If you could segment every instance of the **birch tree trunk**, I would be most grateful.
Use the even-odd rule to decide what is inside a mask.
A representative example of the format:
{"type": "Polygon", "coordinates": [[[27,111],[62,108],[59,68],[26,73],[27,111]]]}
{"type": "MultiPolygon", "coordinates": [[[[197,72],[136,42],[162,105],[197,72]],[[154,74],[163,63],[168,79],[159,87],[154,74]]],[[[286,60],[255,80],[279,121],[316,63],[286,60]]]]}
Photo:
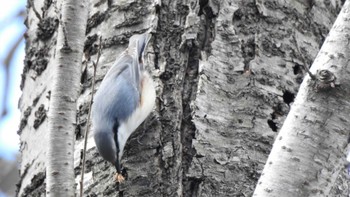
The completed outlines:
{"type": "Polygon", "coordinates": [[[81,75],[81,62],[83,53],[84,37],[86,31],[87,15],[87,1],[65,0],[67,1],[57,2],[60,7],[61,14],[59,20],[59,27],[56,48],[56,53],[54,58],[55,64],[52,69],[54,73],[50,101],[50,106],[48,116],[48,126],[49,132],[47,162],[46,172],[47,176],[47,183],[46,192],[47,196],[64,197],[75,196],[74,155],[74,141],[76,122],[76,111],[77,101],[79,94],[80,86],[79,79],[81,75]]]}
{"type": "Polygon", "coordinates": [[[328,76],[321,77],[328,77],[324,82],[317,79],[305,78],[296,97],[296,99],[279,133],[269,156],[261,177],[258,182],[254,196],[284,196],[288,197],[301,196],[329,196],[332,188],[340,173],[345,170],[344,167],[348,142],[350,124],[348,118],[350,111],[350,105],[348,101],[350,97],[350,71],[348,65],[350,57],[350,52],[348,44],[350,31],[350,2],[346,1],[329,34],[315,60],[311,68],[311,72],[315,74],[318,78],[318,74],[329,72],[328,76]],[[334,89],[332,85],[337,85],[334,89]]]}
{"type": "MultiPolygon", "coordinates": [[[[88,8],[89,12],[85,38],[84,52],[95,61],[98,44],[98,37],[102,36],[102,54],[97,70],[97,87],[117,56],[127,47],[128,39],[134,34],[152,30],[152,38],[146,53],[146,61],[157,86],[157,96],[156,107],[151,115],[131,137],[127,143],[121,163],[129,176],[120,186],[120,193],[127,196],[251,196],[262,171],[276,134],[283,122],[304,75],[302,67],[304,57],[308,64],[314,59],[342,5],[340,0],[322,0],[309,4],[302,1],[244,0],[147,0],[143,1],[131,0],[115,1],[91,0],[88,8]],[[293,38],[294,33],[297,37],[298,44],[303,54],[299,53],[293,38]]],[[[21,179],[18,196],[44,196],[47,182],[45,171],[47,163],[45,156],[48,145],[48,126],[46,117],[49,101],[46,97],[53,89],[49,82],[56,73],[52,71],[54,66],[53,55],[56,48],[57,26],[55,25],[58,17],[54,11],[55,4],[48,0],[36,0],[33,6],[28,6],[26,58],[22,84],[23,94],[19,105],[23,113],[20,129],[22,161],[21,162],[21,179]],[[35,7],[43,19],[39,20],[33,12],[35,7]],[[46,32],[53,32],[48,36],[44,36],[46,32]]],[[[84,191],[86,196],[117,196],[116,186],[113,180],[115,169],[98,155],[93,139],[89,137],[84,191]]],[[[82,69],[82,89],[77,101],[76,136],[74,158],[74,169],[77,184],[79,182],[83,141],[82,131],[87,127],[86,121],[90,97],[93,68],[91,63],[82,69]]],[[[346,183],[341,177],[336,190],[336,195],[344,195],[346,191],[346,183]]]]}

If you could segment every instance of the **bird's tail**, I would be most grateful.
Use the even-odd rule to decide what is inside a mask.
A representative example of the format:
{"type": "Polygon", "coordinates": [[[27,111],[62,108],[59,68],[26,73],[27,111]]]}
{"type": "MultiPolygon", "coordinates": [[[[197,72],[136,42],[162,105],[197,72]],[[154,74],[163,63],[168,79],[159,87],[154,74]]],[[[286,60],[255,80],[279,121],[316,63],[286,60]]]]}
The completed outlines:
{"type": "MultiPolygon", "coordinates": [[[[134,35],[130,38],[129,43],[128,49],[127,50],[128,54],[132,57],[133,64],[132,69],[132,75],[137,85],[139,86],[141,85],[141,81],[140,77],[144,70],[144,52],[151,37],[151,34],[150,34],[146,32],[146,33],[134,35]]],[[[140,89],[140,86],[136,88],[140,89]]]]}
{"type": "Polygon", "coordinates": [[[137,59],[140,64],[143,64],[143,58],[144,52],[151,37],[151,33],[150,35],[147,31],[146,33],[135,35],[133,35],[130,39],[128,49],[129,53],[132,53],[129,55],[132,55],[136,57],[135,59],[137,59]]]}

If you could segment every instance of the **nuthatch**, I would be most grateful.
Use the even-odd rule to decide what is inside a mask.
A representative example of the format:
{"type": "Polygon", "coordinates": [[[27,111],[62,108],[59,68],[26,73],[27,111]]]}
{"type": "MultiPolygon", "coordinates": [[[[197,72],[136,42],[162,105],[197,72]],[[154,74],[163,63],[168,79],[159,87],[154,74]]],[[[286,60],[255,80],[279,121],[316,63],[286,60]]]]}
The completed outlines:
{"type": "Polygon", "coordinates": [[[139,35],[135,35],[130,38],[128,48],[123,52],[110,69],[105,76],[94,98],[94,102],[92,108],[92,118],[95,143],[100,154],[103,158],[113,164],[117,171],[118,178],[120,174],[120,160],[122,156],[125,145],[129,137],[135,130],[146,118],[152,110],[155,104],[156,93],[152,79],[144,67],[144,52],[151,35],[147,33],[139,35]]]}

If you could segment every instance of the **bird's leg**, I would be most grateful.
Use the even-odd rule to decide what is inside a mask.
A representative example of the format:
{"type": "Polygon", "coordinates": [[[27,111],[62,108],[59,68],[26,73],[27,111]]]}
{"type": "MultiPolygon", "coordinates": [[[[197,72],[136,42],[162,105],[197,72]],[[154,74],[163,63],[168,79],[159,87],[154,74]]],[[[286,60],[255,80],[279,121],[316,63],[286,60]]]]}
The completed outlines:
{"type": "Polygon", "coordinates": [[[117,158],[115,163],[115,167],[117,171],[117,173],[115,175],[115,181],[119,183],[124,181],[125,179],[121,172],[120,164],[119,159],[119,154],[117,154],[117,158]]]}

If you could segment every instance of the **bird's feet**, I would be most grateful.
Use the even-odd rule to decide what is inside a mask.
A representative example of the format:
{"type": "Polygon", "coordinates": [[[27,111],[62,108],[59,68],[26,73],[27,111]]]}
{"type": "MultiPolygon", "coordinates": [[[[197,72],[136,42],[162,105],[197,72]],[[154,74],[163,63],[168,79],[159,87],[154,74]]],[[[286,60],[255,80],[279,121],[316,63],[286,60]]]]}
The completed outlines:
{"type": "Polygon", "coordinates": [[[125,178],[122,174],[117,172],[114,176],[114,181],[120,183],[124,181],[125,179],[125,178]]]}

